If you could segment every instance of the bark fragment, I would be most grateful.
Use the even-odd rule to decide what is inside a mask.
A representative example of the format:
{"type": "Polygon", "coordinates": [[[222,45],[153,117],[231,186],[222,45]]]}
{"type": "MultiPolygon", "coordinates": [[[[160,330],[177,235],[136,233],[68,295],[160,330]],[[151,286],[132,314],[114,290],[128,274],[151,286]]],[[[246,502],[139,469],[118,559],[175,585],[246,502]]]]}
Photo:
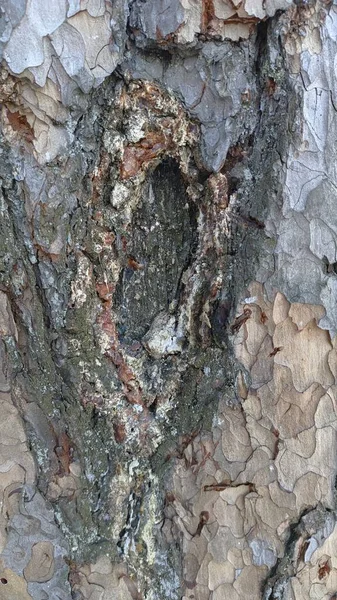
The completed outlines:
{"type": "Polygon", "coordinates": [[[44,598],[185,599],[330,598],[336,593],[335,536],[336,416],[335,193],[335,89],[332,66],[336,52],[336,7],[325,2],[293,3],[282,0],[260,2],[163,0],[159,2],[58,1],[48,10],[38,2],[7,2],[2,7],[1,47],[4,57],[1,85],[2,114],[0,228],[0,388],[4,418],[0,433],[1,552],[0,598],[44,598]]]}

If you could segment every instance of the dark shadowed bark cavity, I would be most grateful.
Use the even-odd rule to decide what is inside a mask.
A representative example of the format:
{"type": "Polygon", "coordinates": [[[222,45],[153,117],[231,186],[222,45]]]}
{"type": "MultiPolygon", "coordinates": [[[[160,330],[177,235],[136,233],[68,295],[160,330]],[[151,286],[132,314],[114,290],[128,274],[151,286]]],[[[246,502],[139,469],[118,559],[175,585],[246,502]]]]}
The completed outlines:
{"type": "Polygon", "coordinates": [[[174,314],[182,296],[184,285],[182,280],[184,273],[191,262],[196,249],[197,237],[196,206],[189,201],[185,184],[177,163],[170,161],[164,161],[154,171],[145,187],[138,205],[133,215],[130,232],[121,239],[121,245],[125,244],[127,249],[126,264],[121,273],[120,281],[115,294],[115,303],[118,314],[118,327],[119,337],[122,342],[128,344],[141,341],[156,316],[163,311],[174,314]]]}

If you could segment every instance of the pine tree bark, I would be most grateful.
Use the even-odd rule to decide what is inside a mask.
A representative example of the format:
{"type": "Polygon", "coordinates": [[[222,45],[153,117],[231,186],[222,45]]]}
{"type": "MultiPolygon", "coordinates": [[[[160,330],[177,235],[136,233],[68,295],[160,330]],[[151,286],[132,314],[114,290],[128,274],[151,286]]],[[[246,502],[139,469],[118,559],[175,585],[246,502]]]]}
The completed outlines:
{"type": "Polygon", "coordinates": [[[0,16],[2,66],[0,84],[2,130],[0,144],[0,397],[3,414],[0,426],[0,600],[175,600],[330,599],[337,598],[336,521],[337,337],[337,237],[336,109],[337,4],[325,1],[257,0],[80,0],[4,0],[0,16]]]}

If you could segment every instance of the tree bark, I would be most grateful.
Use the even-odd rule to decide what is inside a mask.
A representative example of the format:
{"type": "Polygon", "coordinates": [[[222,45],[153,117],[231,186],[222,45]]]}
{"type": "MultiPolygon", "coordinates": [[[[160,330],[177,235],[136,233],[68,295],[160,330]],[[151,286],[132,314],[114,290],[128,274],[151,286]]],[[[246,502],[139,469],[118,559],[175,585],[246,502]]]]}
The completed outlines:
{"type": "Polygon", "coordinates": [[[0,82],[2,132],[0,146],[0,397],[3,414],[0,427],[0,600],[179,600],[297,600],[337,598],[336,526],[337,331],[337,237],[336,110],[337,7],[335,2],[276,0],[53,0],[4,0],[0,16],[2,67],[0,82]]]}

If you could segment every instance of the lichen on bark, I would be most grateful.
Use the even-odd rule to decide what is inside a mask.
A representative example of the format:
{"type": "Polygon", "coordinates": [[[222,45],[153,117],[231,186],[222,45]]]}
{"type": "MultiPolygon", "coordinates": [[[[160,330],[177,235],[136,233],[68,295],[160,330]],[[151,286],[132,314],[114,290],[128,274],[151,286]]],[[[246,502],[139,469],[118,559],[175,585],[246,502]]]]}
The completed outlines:
{"type": "Polygon", "coordinates": [[[0,430],[0,493],[3,507],[0,520],[0,598],[10,599],[178,599],[218,600],[332,598],[335,593],[336,362],[335,257],[335,87],[331,69],[336,52],[336,7],[330,2],[162,0],[56,2],[47,10],[44,0],[17,3],[7,0],[2,9],[0,49],[3,55],[0,91],[2,106],[0,229],[0,399],[5,420],[0,430]]]}

